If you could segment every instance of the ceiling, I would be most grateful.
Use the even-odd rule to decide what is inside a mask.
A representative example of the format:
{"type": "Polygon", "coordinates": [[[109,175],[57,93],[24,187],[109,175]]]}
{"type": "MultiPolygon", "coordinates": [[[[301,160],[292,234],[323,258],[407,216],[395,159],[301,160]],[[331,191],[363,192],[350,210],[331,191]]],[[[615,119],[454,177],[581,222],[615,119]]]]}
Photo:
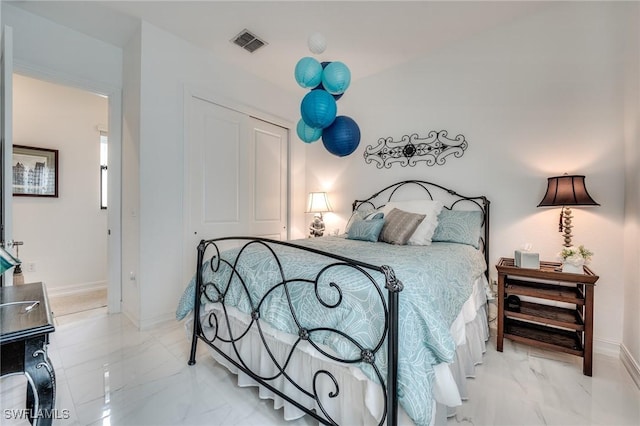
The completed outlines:
{"type": "Polygon", "coordinates": [[[388,69],[451,43],[535,12],[541,8],[549,7],[552,2],[530,1],[407,1],[314,1],[253,1],[42,1],[21,0],[6,2],[116,46],[123,47],[144,20],[213,53],[218,57],[284,88],[297,88],[293,75],[294,66],[301,57],[313,55],[306,46],[309,34],[320,32],[326,38],[328,47],[322,55],[315,55],[321,61],[341,60],[350,68],[353,81],[388,69]],[[251,54],[229,41],[245,28],[269,44],[251,54]]]}

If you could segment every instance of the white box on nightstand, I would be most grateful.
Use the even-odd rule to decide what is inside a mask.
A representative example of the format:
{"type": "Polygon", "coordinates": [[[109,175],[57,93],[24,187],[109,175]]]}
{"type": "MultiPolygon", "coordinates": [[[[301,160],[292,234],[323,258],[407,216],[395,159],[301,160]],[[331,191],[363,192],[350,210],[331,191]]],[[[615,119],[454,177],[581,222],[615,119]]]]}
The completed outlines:
{"type": "Polygon", "coordinates": [[[539,255],[538,253],[534,253],[526,251],[519,250],[515,250],[514,259],[514,263],[516,267],[532,269],[540,269],[539,255]]]}

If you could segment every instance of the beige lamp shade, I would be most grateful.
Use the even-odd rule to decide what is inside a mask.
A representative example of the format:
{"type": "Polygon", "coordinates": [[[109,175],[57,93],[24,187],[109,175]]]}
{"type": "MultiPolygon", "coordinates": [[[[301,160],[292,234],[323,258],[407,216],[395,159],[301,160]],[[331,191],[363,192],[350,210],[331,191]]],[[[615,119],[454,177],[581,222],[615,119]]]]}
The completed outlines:
{"type": "Polygon", "coordinates": [[[331,212],[332,210],[329,202],[328,197],[326,192],[310,192],[309,195],[306,213],[320,213],[331,212]]]}

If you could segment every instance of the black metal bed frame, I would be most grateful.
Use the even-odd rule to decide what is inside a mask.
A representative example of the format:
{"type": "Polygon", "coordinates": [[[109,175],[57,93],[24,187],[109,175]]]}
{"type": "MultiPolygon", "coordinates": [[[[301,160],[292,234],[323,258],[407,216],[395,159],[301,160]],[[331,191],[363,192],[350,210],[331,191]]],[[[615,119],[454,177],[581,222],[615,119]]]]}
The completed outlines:
{"type": "Polygon", "coordinates": [[[420,192],[424,191],[425,199],[436,200],[440,200],[444,202],[444,208],[449,210],[462,209],[480,210],[483,214],[482,228],[483,233],[478,244],[484,255],[487,268],[486,275],[488,279],[489,251],[489,237],[490,201],[484,196],[475,196],[471,197],[462,195],[452,190],[437,184],[431,182],[419,180],[406,180],[388,186],[375,193],[368,198],[363,200],[355,200],[352,204],[352,211],[358,210],[364,206],[368,206],[373,209],[382,207],[394,197],[402,188],[419,188],[420,192]],[[385,203],[381,205],[379,200],[381,200],[385,203]]]}
{"type": "MultiPolygon", "coordinates": [[[[290,376],[287,369],[297,347],[301,342],[305,341],[327,358],[345,365],[363,364],[371,366],[384,394],[384,412],[379,424],[396,425],[398,420],[397,377],[399,344],[398,339],[398,324],[399,296],[404,286],[396,277],[392,267],[373,265],[330,253],[292,243],[261,238],[241,236],[202,240],[197,247],[196,283],[193,331],[189,365],[195,364],[197,344],[200,340],[258,383],[314,418],[323,424],[338,425],[325,408],[317,389],[317,384],[321,377],[329,378],[333,383],[333,391],[328,394],[329,399],[340,396],[340,386],[332,373],[324,369],[313,372],[311,389],[306,389],[290,376]],[[348,295],[343,289],[343,285],[330,279],[333,268],[350,268],[358,272],[375,287],[384,316],[384,327],[373,347],[366,347],[355,338],[340,330],[329,327],[305,327],[304,312],[297,312],[292,304],[289,291],[292,286],[313,286],[318,304],[330,309],[340,306],[348,295]],[[260,309],[267,298],[276,291],[282,291],[287,300],[292,317],[298,330],[298,336],[283,362],[278,361],[268,343],[261,325],[260,309]],[[239,263],[247,250],[256,248],[263,249],[272,256],[279,270],[279,281],[256,300],[252,299],[246,283],[240,272],[239,263]],[[327,263],[314,278],[287,277],[277,253],[278,247],[287,247],[321,256],[327,263]],[[265,378],[252,370],[242,358],[237,346],[239,341],[247,335],[253,326],[259,333],[263,346],[277,370],[277,374],[265,378]],[[231,285],[242,285],[241,290],[251,305],[250,322],[239,335],[234,335],[231,329],[225,298],[231,285]],[[314,336],[322,332],[335,333],[356,347],[360,355],[346,359],[329,352],[323,345],[314,341],[314,336]],[[321,413],[306,407],[300,402],[276,388],[272,383],[277,379],[284,379],[319,407],[321,413]],[[226,283],[205,282],[204,278],[206,267],[215,273],[223,266],[231,271],[226,283]],[[243,244],[233,259],[225,259],[221,254],[221,246],[230,243],[243,244]],[[223,313],[209,312],[201,320],[201,303],[203,299],[220,306],[223,313]],[[388,362],[385,376],[376,363],[377,356],[386,344],[388,362]],[[327,282],[336,296],[335,301],[324,300],[317,288],[327,282]],[[230,346],[237,359],[231,357],[215,344],[230,346]],[[207,336],[200,321],[207,321],[214,332],[207,336]],[[210,259],[205,262],[205,254],[209,248],[215,251],[210,259]],[[386,298],[380,284],[387,290],[386,298]],[[226,330],[228,337],[222,336],[226,330]]],[[[484,213],[484,234],[480,242],[488,266],[489,232],[489,202],[485,196],[467,197],[433,183],[416,180],[407,180],[388,186],[364,200],[355,200],[352,206],[353,210],[382,207],[403,188],[416,186],[425,190],[427,199],[434,199],[434,193],[441,192],[453,200],[444,207],[452,210],[467,202],[484,213]]]]}

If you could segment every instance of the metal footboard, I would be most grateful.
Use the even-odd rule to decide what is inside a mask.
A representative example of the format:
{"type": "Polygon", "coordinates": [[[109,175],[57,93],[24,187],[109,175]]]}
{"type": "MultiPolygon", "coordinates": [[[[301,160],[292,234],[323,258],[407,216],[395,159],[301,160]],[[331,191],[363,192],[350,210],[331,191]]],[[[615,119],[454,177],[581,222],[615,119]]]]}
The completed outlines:
{"type": "MultiPolygon", "coordinates": [[[[315,249],[286,242],[250,237],[228,237],[201,241],[198,246],[193,332],[189,365],[195,364],[198,340],[205,343],[241,371],[263,386],[323,424],[334,425],[338,424],[323,402],[327,398],[341,398],[341,391],[338,381],[331,372],[325,369],[309,372],[311,386],[305,386],[290,375],[289,367],[296,348],[304,342],[328,359],[342,365],[360,365],[367,369],[380,385],[384,398],[384,412],[379,424],[396,425],[398,417],[397,382],[398,356],[398,316],[399,294],[403,287],[390,267],[372,265],[315,249]],[[350,335],[338,326],[309,325],[312,321],[292,303],[292,292],[305,287],[314,300],[309,301],[325,309],[345,309],[347,299],[350,303],[349,283],[339,281],[345,268],[356,273],[361,281],[371,285],[379,308],[375,313],[384,317],[383,326],[372,345],[366,345],[356,336],[350,335]],[[278,359],[265,336],[264,329],[267,323],[262,317],[268,300],[277,295],[284,297],[289,308],[290,320],[297,336],[285,359],[278,359]],[[257,294],[250,288],[243,262],[251,251],[261,250],[267,255],[276,272],[274,282],[257,294]],[[261,344],[278,372],[267,376],[251,369],[238,348],[242,339],[246,339],[250,331],[259,333],[261,344]],[[322,260],[323,267],[313,276],[287,276],[279,250],[299,250],[322,260]],[[240,333],[231,329],[227,299],[233,291],[239,293],[250,310],[248,324],[240,333]],[[319,341],[329,333],[352,349],[347,356],[340,356],[319,341]],[[274,380],[283,380],[292,385],[304,401],[298,400],[274,385],[274,380]],[[333,390],[326,395],[320,395],[318,382],[329,379],[333,390]],[[207,313],[201,311],[203,301],[214,305],[220,309],[207,313]],[[231,256],[221,248],[231,244],[235,246],[231,256]],[[235,356],[230,356],[221,348],[225,346],[235,356]],[[307,408],[310,404],[315,405],[318,409],[307,408]],[[201,321],[206,322],[206,332],[201,321]],[[387,362],[378,362],[385,358],[387,362]]],[[[362,318],[366,322],[372,319],[362,318]]]]}

